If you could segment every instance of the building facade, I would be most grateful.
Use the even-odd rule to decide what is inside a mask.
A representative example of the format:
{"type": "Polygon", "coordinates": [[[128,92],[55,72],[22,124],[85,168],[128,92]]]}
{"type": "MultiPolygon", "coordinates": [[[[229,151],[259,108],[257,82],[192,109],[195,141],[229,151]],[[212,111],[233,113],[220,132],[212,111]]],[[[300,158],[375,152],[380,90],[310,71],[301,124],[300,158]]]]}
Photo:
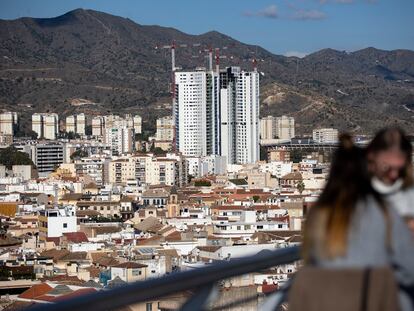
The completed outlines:
{"type": "Polygon", "coordinates": [[[32,130],[37,133],[37,138],[42,138],[52,140],[56,139],[59,132],[59,116],[55,113],[46,114],[40,113],[36,113],[32,115],[32,130]]]}
{"type": "Polygon", "coordinates": [[[274,139],[276,136],[276,121],[274,117],[272,116],[266,116],[268,117],[261,118],[260,121],[260,138],[263,140],[267,140],[274,139]]]}
{"type": "Polygon", "coordinates": [[[157,119],[156,124],[156,140],[159,141],[173,141],[174,137],[174,124],[173,117],[171,116],[161,118],[157,119]]]}
{"type": "Polygon", "coordinates": [[[39,238],[42,240],[46,240],[46,238],[60,237],[64,235],[62,233],[77,232],[77,227],[76,208],[73,206],[65,206],[67,207],[50,209],[40,211],[39,218],[39,238]]]}
{"type": "Polygon", "coordinates": [[[18,121],[18,117],[16,112],[4,112],[0,114],[0,134],[5,135],[12,135],[13,137],[18,121]]]}
{"type": "Polygon", "coordinates": [[[313,130],[313,141],[317,143],[328,143],[326,144],[333,143],[337,143],[338,141],[338,130],[333,128],[324,128],[320,129],[317,129],[313,130]]]}
{"type": "Polygon", "coordinates": [[[295,137],[295,122],[293,117],[283,116],[276,118],[276,135],[279,139],[286,140],[290,140],[295,137]]]}
{"type": "Polygon", "coordinates": [[[219,72],[209,71],[175,72],[174,105],[175,142],[177,150],[187,156],[197,157],[211,155],[218,155],[225,156],[229,164],[239,163],[237,164],[253,163],[259,160],[259,75],[256,70],[251,72],[243,71],[238,67],[231,67],[219,72]]]}
{"type": "Polygon", "coordinates": [[[105,124],[105,119],[101,116],[97,116],[92,119],[92,135],[96,137],[103,136],[105,124]]]}
{"type": "Polygon", "coordinates": [[[259,73],[256,71],[249,72],[240,70],[240,67],[228,67],[226,71],[220,73],[220,105],[221,111],[220,115],[221,125],[221,155],[226,156],[229,164],[240,164],[253,163],[259,160],[259,73]]]}
{"type": "Polygon", "coordinates": [[[105,128],[104,142],[110,146],[111,151],[112,155],[120,155],[126,153],[131,153],[134,149],[134,143],[135,141],[133,128],[131,128],[124,126],[119,127],[113,127],[105,128]]]}
{"type": "Polygon", "coordinates": [[[76,133],[76,117],[72,115],[66,117],[66,125],[65,129],[67,133],[72,132],[72,133],[76,133]]]}

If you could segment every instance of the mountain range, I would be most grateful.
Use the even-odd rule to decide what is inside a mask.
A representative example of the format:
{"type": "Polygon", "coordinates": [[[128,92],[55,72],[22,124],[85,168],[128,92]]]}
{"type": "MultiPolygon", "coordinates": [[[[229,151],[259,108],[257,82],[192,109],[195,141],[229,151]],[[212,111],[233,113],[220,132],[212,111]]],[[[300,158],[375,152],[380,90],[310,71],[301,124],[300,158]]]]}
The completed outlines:
{"type": "Polygon", "coordinates": [[[368,134],[385,125],[401,125],[410,135],[414,133],[414,52],[407,50],[386,51],[370,48],[352,52],[325,49],[301,58],[276,55],[258,46],[245,44],[218,32],[213,31],[198,35],[191,35],[172,28],[140,25],[129,19],[91,10],[78,9],[54,18],[21,18],[14,20],[0,20],[0,110],[18,111],[27,128],[30,127],[30,115],[35,112],[58,112],[61,117],[78,112],[94,115],[114,113],[137,113],[143,115],[144,129],[154,131],[156,117],[171,114],[171,101],[169,87],[171,76],[170,50],[165,46],[176,43],[176,65],[184,69],[207,66],[209,48],[219,48],[221,67],[233,65],[248,70],[253,68],[252,62],[255,58],[261,75],[261,115],[289,115],[295,117],[298,135],[309,134],[314,127],[335,127],[343,131],[368,134]]]}

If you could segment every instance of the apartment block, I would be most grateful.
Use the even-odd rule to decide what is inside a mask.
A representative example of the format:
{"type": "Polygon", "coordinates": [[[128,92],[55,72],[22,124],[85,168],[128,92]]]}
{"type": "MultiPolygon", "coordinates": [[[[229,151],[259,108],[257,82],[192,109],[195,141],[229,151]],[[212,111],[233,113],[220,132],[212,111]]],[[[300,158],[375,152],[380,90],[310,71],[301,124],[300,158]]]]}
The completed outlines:
{"type": "Polygon", "coordinates": [[[337,143],[338,141],[338,130],[333,128],[320,128],[322,129],[317,129],[313,130],[313,141],[317,143],[326,143],[328,144],[333,143],[337,143]]]}

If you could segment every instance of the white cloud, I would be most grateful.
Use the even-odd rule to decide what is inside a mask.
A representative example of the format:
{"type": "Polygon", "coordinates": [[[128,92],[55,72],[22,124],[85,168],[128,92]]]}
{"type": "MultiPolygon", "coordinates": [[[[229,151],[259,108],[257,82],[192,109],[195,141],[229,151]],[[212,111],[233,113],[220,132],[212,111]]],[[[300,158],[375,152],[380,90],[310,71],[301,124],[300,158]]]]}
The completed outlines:
{"type": "Polygon", "coordinates": [[[278,9],[276,5],[271,5],[269,6],[256,12],[249,11],[244,13],[245,16],[256,16],[268,18],[272,19],[276,19],[279,17],[278,14],[278,9]]]}
{"type": "Polygon", "coordinates": [[[271,5],[258,12],[259,17],[260,16],[263,16],[269,18],[273,18],[273,19],[278,17],[278,10],[276,5],[271,5]]]}
{"type": "Polygon", "coordinates": [[[308,55],[307,54],[307,53],[296,51],[289,51],[285,53],[284,56],[289,57],[295,57],[302,58],[308,55]]]}
{"type": "Polygon", "coordinates": [[[296,11],[292,17],[293,19],[300,20],[321,20],[326,18],[326,14],[324,12],[317,10],[306,10],[300,9],[296,11]]]}

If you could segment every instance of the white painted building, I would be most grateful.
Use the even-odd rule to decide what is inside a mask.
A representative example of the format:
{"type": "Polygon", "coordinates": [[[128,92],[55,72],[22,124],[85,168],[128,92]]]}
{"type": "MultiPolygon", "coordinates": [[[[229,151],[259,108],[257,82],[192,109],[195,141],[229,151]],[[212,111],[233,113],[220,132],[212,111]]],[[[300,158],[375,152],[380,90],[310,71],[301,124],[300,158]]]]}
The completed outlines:
{"type": "Polygon", "coordinates": [[[20,151],[27,153],[33,162],[36,166],[40,177],[44,177],[49,173],[54,171],[59,165],[63,163],[64,158],[63,149],[63,144],[56,142],[39,142],[32,145],[15,145],[15,148],[20,151]]]}
{"type": "Polygon", "coordinates": [[[175,72],[175,99],[174,104],[175,112],[176,134],[176,143],[179,151],[186,156],[203,156],[207,155],[207,139],[206,135],[207,131],[207,73],[203,71],[193,72],[175,72]]]}
{"type": "Polygon", "coordinates": [[[66,124],[65,129],[67,133],[72,132],[72,133],[76,133],[76,117],[73,115],[71,115],[66,117],[66,124]]]}
{"type": "Polygon", "coordinates": [[[286,175],[292,172],[292,170],[293,162],[272,161],[272,162],[265,163],[261,163],[260,166],[260,170],[263,172],[268,172],[272,175],[278,177],[276,178],[281,178],[286,175]]]}
{"type": "Polygon", "coordinates": [[[333,143],[337,143],[338,141],[338,130],[333,128],[324,128],[320,129],[317,129],[313,130],[313,141],[317,143],[326,143],[328,144],[333,143]]]}
{"type": "Polygon", "coordinates": [[[76,206],[66,206],[62,208],[47,209],[40,212],[39,217],[39,229],[41,238],[59,237],[63,236],[63,233],[77,232],[76,206]]]}
{"type": "Polygon", "coordinates": [[[168,117],[164,117],[157,119],[156,124],[156,140],[159,141],[173,141],[174,137],[174,121],[172,116],[166,116],[168,117]]]}
{"type": "Polygon", "coordinates": [[[56,139],[59,132],[59,118],[57,114],[55,113],[50,113],[52,114],[47,114],[43,115],[43,136],[45,139],[54,140],[56,139]]]}
{"type": "Polygon", "coordinates": [[[295,137],[295,122],[293,117],[283,116],[275,118],[276,124],[276,128],[275,126],[276,131],[276,135],[279,139],[284,140],[290,140],[295,137]]]}
{"type": "Polygon", "coordinates": [[[263,231],[289,230],[289,223],[286,221],[275,221],[243,222],[227,222],[221,221],[215,223],[213,229],[213,235],[218,237],[229,238],[244,237],[248,238],[256,232],[263,231]]]}
{"type": "Polygon", "coordinates": [[[33,170],[32,166],[30,165],[13,165],[12,168],[13,175],[14,177],[18,177],[25,181],[29,180],[35,176],[32,176],[33,170]]]}
{"type": "Polygon", "coordinates": [[[138,115],[135,115],[133,118],[133,126],[135,134],[141,134],[142,132],[142,117],[138,115]]]}
{"type": "Polygon", "coordinates": [[[86,133],[86,117],[84,113],[83,113],[76,115],[76,133],[80,135],[85,135],[86,133]]]}
{"type": "Polygon", "coordinates": [[[277,134],[276,133],[276,122],[275,117],[271,116],[266,116],[268,117],[261,118],[260,121],[260,134],[261,140],[265,140],[274,139],[277,134]]]}
{"type": "Polygon", "coordinates": [[[32,115],[32,131],[36,132],[37,133],[37,137],[38,139],[42,137],[43,135],[43,118],[42,114],[36,113],[32,115]]]}
{"type": "Polygon", "coordinates": [[[220,73],[220,116],[221,124],[220,128],[221,142],[221,155],[226,156],[229,164],[237,163],[238,164],[253,163],[259,160],[259,73],[256,71],[251,72],[241,71],[239,67],[230,67],[224,72],[220,73]]]}
{"type": "Polygon", "coordinates": [[[112,160],[108,165],[108,182],[112,184],[121,184],[125,185],[132,181],[137,181],[137,185],[140,186],[143,184],[154,185],[160,185],[160,184],[172,186],[182,186],[186,183],[187,177],[187,166],[184,159],[179,156],[176,157],[167,155],[166,157],[156,157],[150,154],[142,156],[136,156],[122,157],[112,160]]]}
{"type": "Polygon", "coordinates": [[[109,163],[110,159],[107,155],[93,155],[89,157],[85,157],[75,160],[75,166],[76,174],[85,174],[90,176],[98,186],[104,185],[105,181],[105,167],[107,167],[109,163]]]}
{"type": "Polygon", "coordinates": [[[15,112],[4,112],[0,114],[0,134],[7,135],[13,135],[14,133],[15,126],[17,125],[18,120],[17,113],[15,112]]]}
{"type": "Polygon", "coordinates": [[[186,156],[200,157],[210,155],[218,155],[225,156],[229,164],[237,163],[241,164],[248,163],[253,163],[259,160],[259,75],[257,71],[249,72],[243,71],[238,67],[231,67],[219,72],[207,71],[175,72],[174,107],[175,141],[177,149],[186,156]]]}
{"type": "Polygon", "coordinates": [[[100,116],[97,116],[92,119],[92,135],[96,137],[103,136],[105,124],[105,120],[104,117],[100,116]]]}
{"type": "Polygon", "coordinates": [[[134,130],[125,126],[119,127],[113,127],[105,128],[104,138],[104,142],[109,145],[113,155],[119,155],[127,153],[131,153],[134,149],[134,144],[135,140],[134,135],[134,130]]]}

